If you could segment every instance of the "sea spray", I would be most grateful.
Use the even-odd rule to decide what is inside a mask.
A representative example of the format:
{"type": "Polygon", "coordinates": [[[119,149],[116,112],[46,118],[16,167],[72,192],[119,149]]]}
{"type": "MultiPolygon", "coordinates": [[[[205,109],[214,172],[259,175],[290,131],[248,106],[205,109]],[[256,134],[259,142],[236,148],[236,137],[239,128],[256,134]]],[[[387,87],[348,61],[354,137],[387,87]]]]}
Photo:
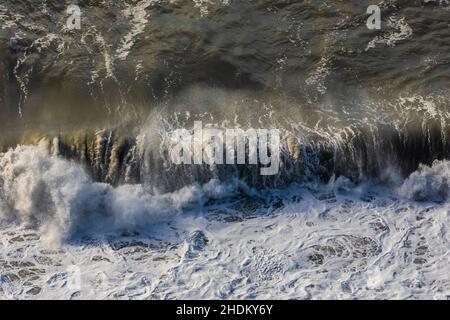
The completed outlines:
{"type": "Polygon", "coordinates": [[[54,241],[56,236],[63,240],[78,232],[111,232],[130,229],[137,230],[169,220],[186,210],[198,208],[208,200],[233,195],[238,188],[238,184],[221,184],[215,179],[202,186],[196,184],[184,187],[173,193],[161,194],[154,194],[144,185],[122,185],[115,188],[107,184],[93,182],[81,165],[48,154],[46,142],[35,147],[20,146],[0,155],[0,211],[3,218],[15,218],[20,222],[33,227],[43,228],[54,241]]]}

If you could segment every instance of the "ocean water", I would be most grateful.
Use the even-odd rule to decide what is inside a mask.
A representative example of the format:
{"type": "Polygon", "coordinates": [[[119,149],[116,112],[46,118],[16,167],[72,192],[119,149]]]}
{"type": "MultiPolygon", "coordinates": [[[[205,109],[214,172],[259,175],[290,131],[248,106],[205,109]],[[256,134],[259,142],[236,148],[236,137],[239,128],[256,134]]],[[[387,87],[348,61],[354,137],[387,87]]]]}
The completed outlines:
{"type": "Polygon", "coordinates": [[[450,299],[449,247],[450,199],[450,8],[448,1],[417,1],[395,0],[379,2],[382,21],[380,30],[368,30],[366,9],[372,1],[170,0],[79,1],[81,29],[72,31],[66,25],[68,0],[3,0],[0,4],[0,299],[450,299]],[[260,165],[176,165],[170,161],[171,133],[179,128],[191,132],[195,121],[202,121],[205,128],[230,129],[277,129],[281,133],[280,172],[263,178],[259,173],[260,165]]]}

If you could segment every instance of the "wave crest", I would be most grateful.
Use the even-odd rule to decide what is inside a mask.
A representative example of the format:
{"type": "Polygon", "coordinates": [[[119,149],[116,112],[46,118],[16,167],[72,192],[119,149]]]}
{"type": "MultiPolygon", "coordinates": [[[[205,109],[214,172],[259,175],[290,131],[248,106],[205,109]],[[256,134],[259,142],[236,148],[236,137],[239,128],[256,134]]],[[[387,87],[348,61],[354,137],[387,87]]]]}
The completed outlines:
{"type": "Polygon", "coordinates": [[[446,161],[436,161],[431,165],[433,166],[421,165],[418,170],[410,175],[399,189],[399,194],[404,197],[418,201],[426,201],[443,202],[448,199],[450,192],[449,180],[450,176],[450,161],[444,160],[446,161]]]}

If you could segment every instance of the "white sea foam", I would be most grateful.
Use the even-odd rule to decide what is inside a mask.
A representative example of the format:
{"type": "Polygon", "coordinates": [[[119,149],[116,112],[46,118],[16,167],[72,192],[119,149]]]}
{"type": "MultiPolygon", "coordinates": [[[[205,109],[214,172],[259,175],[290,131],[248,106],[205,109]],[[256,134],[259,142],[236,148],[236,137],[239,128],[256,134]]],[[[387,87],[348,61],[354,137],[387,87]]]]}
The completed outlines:
{"type": "MultiPolygon", "coordinates": [[[[38,147],[21,146],[9,151],[0,157],[0,213],[3,217],[12,219],[16,218],[19,222],[39,226],[51,235],[57,235],[60,240],[66,239],[74,233],[81,231],[101,232],[144,228],[171,219],[177,214],[191,207],[198,207],[210,198],[219,197],[223,194],[229,194],[233,192],[233,186],[220,185],[216,180],[212,180],[203,186],[194,185],[169,194],[159,195],[151,195],[144,185],[125,185],[114,188],[107,184],[93,182],[80,165],[47,154],[46,142],[42,142],[38,147]]],[[[52,237],[48,240],[57,240],[52,237]]]]}
{"type": "Polygon", "coordinates": [[[144,32],[147,21],[148,23],[146,9],[152,4],[157,1],[151,0],[145,0],[140,2],[133,6],[128,6],[123,12],[125,17],[131,18],[132,24],[132,28],[129,33],[124,36],[121,46],[117,49],[116,54],[117,58],[122,60],[126,59],[129,53],[135,42],[136,37],[144,32]]]}
{"type": "Polygon", "coordinates": [[[152,195],[142,185],[128,185],[115,188],[104,184],[93,183],[80,165],[48,155],[44,142],[39,147],[18,147],[0,156],[0,200],[2,216],[0,249],[0,298],[94,298],[98,299],[213,298],[274,298],[278,299],[343,298],[413,299],[424,298],[444,299],[450,297],[449,256],[450,203],[445,201],[448,191],[449,161],[436,162],[432,167],[422,167],[395,190],[369,184],[356,186],[342,176],[326,185],[312,184],[305,186],[294,185],[286,189],[255,192],[251,197],[237,194],[238,183],[225,184],[214,180],[204,186],[191,186],[170,194],[152,195]],[[62,242],[56,247],[48,247],[48,233],[56,234],[62,242]],[[81,230],[85,236],[77,236],[81,230]]]}
{"type": "Polygon", "coordinates": [[[408,178],[399,189],[399,194],[410,199],[420,201],[428,201],[443,202],[449,199],[448,198],[450,193],[450,161],[435,161],[431,167],[423,165],[421,165],[419,169],[408,178]]]}
{"type": "Polygon", "coordinates": [[[413,30],[405,20],[405,18],[400,18],[393,16],[395,17],[390,17],[387,23],[387,26],[395,30],[395,32],[386,33],[380,36],[375,37],[374,39],[369,42],[365,50],[366,51],[373,49],[379,44],[391,47],[395,46],[399,42],[409,39],[413,35],[413,30]]]}

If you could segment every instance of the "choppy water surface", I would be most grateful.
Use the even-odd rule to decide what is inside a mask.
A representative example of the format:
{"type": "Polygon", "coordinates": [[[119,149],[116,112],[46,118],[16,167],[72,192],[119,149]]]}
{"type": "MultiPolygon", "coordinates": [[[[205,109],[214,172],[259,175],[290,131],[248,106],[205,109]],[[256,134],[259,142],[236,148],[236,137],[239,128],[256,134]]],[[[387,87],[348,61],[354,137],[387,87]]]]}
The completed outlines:
{"type": "Polygon", "coordinates": [[[450,8],[447,1],[385,1],[378,3],[382,10],[382,30],[366,29],[368,1],[199,1],[177,0],[78,1],[82,11],[82,30],[68,30],[66,25],[68,1],[3,1],[0,5],[0,293],[0,298],[41,298],[154,299],[193,298],[304,299],[345,298],[446,299],[450,297],[449,249],[450,109],[450,8]],[[278,128],[282,134],[282,163],[279,175],[262,178],[255,166],[176,166],[168,160],[168,133],[177,128],[191,128],[196,120],[217,128],[278,128]]]}

